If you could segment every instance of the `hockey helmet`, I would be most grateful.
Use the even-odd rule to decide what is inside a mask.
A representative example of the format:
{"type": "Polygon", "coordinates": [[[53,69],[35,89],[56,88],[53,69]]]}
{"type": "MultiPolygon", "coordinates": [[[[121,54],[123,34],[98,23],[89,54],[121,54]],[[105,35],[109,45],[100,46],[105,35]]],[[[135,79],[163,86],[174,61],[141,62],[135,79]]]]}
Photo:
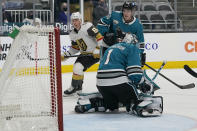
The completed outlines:
{"type": "Polygon", "coordinates": [[[73,14],[72,12],[71,19],[71,20],[76,19],[82,19],[82,17],[80,13],[78,12],[74,12],[73,14]]]}
{"type": "Polygon", "coordinates": [[[122,42],[125,42],[130,44],[134,44],[138,43],[138,41],[136,35],[130,33],[126,33],[124,38],[123,38],[122,42]]]}
{"type": "Polygon", "coordinates": [[[136,2],[131,2],[125,1],[122,7],[122,12],[123,10],[123,9],[127,9],[131,10],[137,7],[135,3],[136,2]]]}

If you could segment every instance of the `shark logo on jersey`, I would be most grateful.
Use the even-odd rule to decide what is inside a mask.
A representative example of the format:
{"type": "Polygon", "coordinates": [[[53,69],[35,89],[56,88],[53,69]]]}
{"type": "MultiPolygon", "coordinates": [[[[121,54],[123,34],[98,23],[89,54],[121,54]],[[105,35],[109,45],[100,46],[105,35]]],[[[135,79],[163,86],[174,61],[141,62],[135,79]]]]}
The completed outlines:
{"type": "Polygon", "coordinates": [[[114,25],[115,24],[116,24],[120,23],[116,20],[113,20],[114,25]]]}

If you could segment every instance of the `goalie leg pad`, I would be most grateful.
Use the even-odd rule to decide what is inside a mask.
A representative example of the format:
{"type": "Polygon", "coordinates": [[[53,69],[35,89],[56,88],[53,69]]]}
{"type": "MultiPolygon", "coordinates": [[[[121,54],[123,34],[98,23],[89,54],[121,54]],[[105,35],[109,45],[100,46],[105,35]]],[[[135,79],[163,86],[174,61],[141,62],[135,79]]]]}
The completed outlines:
{"type": "Polygon", "coordinates": [[[160,96],[151,96],[153,97],[148,97],[146,98],[141,102],[135,106],[134,105],[133,112],[133,113],[141,117],[149,117],[160,116],[162,114],[163,110],[163,98],[160,96]]]}
{"type": "Polygon", "coordinates": [[[77,105],[75,107],[75,112],[79,113],[92,112],[105,112],[106,110],[104,102],[104,100],[101,95],[100,93],[87,93],[89,94],[84,93],[80,93],[79,95],[78,93],[79,97],[77,103],[77,105]]]}

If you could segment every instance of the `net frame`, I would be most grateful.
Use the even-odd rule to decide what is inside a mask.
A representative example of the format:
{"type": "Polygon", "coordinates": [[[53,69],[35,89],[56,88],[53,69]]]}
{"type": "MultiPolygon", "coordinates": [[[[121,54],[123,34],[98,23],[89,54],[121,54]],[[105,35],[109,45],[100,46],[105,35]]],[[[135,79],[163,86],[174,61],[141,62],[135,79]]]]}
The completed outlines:
{"type": "MultiPolygon", "coordinates": [[[[35,27],[28,25],[29,26],[24,26],[20,28],[20,32],[27,33],[46,32],[50,33],[49,34],[49,39],[48,43],[49,49],[49,58],[37,58],[37,56],[34,57],[36,58],[29,58],[31,61],[31,59],[35,61],[36,63],[36,67],[34,68],[37,68],[37,62],[41,59],[49,59],[49,68],[51,96],[51,115],[55,117],[56,114],[58,118],[57,120],[58,126],[58,131],[63,131],[63,115],[62,96],[62,89],[61,70],[61,66],[60,39],[60,32],[58,28],[55,28],[51,26],[49,27],[43,26],[45,27],[35,27]],[[51,52],[53,52],[54,51],[54,47],[55,47],[55,54],[51,52]]],[[[1,99],[4,95],[4,94],[7,90],[5,84],[6,78],[8,78],[11,72],[12,66],[13,65],[16,58],[18,52],[15,50],[20,50],[20,46],[14,43],[20,43],[20,39],[16,37],[16,39],[14,40],[10,50],[11,51],[8,51],[13,53],[8,53],[7,59],[5,62],[0,75],[0,81],[1,79],[0,86],[0,106],[1,104],[1,99]]],[[[35,74],[37,75],[39,70],[35,69],[36,70],[35,74]]],[[[35,44],[35,48],[37,48],[37,44],[35,44]]],[[[12,106],[10,107],[14,108],[18,108],[16,107],[12,106]]],[[[0,115],[1,117],[1,113],[0,111],[0,115]]],[[[35,54],[37,54],[36,51],[35,54]]]]}

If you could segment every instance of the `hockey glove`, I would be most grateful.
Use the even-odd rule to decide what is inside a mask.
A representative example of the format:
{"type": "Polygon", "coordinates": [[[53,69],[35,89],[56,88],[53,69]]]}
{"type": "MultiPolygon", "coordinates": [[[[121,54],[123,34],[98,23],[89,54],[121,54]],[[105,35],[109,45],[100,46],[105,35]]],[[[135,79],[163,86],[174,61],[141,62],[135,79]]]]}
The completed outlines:
{"type": "Polygon", "coordinates": [[[119,26],[116,30],[116,35],[117,39],[119,39],[123,40],[126,35],[126,34],[127,33],[123,32],[122,31],[119,26]]]}
{"type": "Polygon", "coordinates": [[[100,58],[100,48],[98,47],[97,46],[93,52],[93,57],[96,58],[100,58]]]}
{"type": "Polygon", "coordinates": [[[143,81],[143,83],[139,85],[139,89],[143,92],[141,93],[150,94],[151,94],[153,90],[152,84],[149,83],[148,84],[146,80],[144,83],[143,81]]]}
{"type": "Polygon", "coordinates": [[[141,81],[143,82],[140,82],[138,87],[141,92],[145,94],[152,95],[154,93],[153,88],[154,85],[151,83],[151,81],[144,76],[143,77],[141,81]]]}
{"type": "Polygon", "coordinates": [[[104,39],[103,40],[107,46],[110,46],[115,44],[116,43],[114,33],[105,33],[104,35],[104,39]]]}

